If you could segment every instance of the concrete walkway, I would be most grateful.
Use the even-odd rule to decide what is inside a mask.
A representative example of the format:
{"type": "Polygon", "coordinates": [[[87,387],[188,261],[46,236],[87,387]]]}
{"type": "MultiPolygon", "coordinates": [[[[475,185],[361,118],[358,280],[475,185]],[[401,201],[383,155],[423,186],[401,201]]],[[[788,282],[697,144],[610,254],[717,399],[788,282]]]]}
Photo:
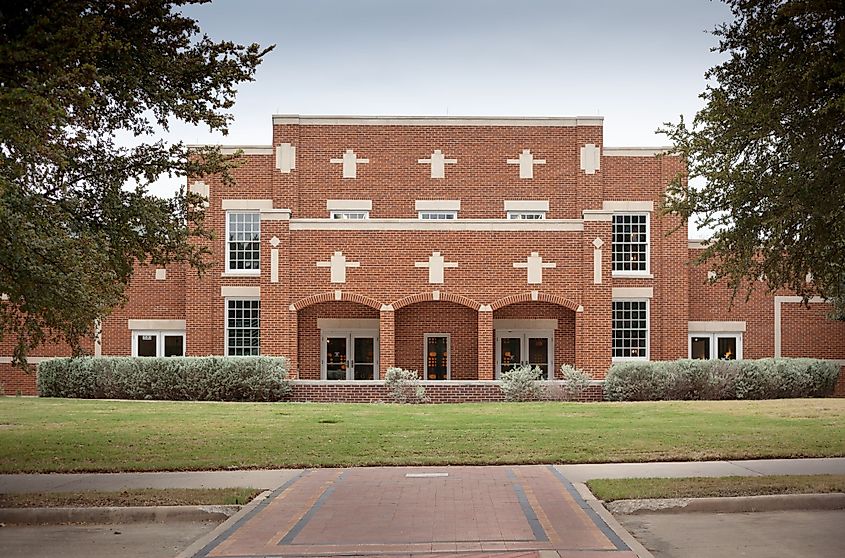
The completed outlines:
{"type": "MultiPolygon", "coordinates": [[[[299,468],[268,470],[199,471],[183,472],[44,474],[0,474],[0,493],[99,491],[117,491],[136,488],[212,488],[245,487],[274,490],[302,472],[299,468]]],[[[572,482],[582,482],[597,478],[720,476],[748,476],[800,474],[845,474],[845,458],[816,458],[733,461],[674,462],[652,462],[646,463],[557,465],[557,469],[572,482]]]]}

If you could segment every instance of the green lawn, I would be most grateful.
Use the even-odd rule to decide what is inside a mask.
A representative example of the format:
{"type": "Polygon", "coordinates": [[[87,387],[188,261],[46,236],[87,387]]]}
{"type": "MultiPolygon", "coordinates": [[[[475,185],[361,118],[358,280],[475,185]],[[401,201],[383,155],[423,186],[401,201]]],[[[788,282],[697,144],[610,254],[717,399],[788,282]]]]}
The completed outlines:
{"type": "Polygon", "coordinates": [[[166,489],[148,489],[127,490],[116,492],[91,491],[85,492],[34,493],[14,494],[0,494],[0,508],[67,507],[148,506],[193,505],[243,505],[249,502],[262,491],[249,488],[191,489],[170,488],[166,489]]]}
{"type": "Polygon", "coordinates": [[[123,471],[372,465],[560,463],[838,456],[845,456],[845,399],[788,400],[747,402],[557,403],[429,405],[376,405],[275,403],[133,402],[20,398],[0,398],[0,472],[49,471],[123,471]]]}
{"type": "Polygon", "coordinates": [[[759,477],[737,476],[730,477],[646,478],[612,479],[596,479],[586,482],[589,488],[597,498],[606,501],[626,499],[678,498],[721,497],[785,494],[803,494],[845,492],[845,475],[772,475],[759,477]]]}

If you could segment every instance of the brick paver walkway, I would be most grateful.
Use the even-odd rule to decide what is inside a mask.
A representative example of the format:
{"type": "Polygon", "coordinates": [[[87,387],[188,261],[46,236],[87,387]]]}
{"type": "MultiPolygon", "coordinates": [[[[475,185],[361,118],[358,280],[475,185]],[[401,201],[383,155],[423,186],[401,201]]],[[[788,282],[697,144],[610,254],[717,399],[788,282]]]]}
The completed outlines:
{"type": "Polygon", "coordinates": [[[636,556],[579,496],[570,483],[552,466],[380,468],[306,470],[282,486],[244,518],[196,554],[196,558],[276,556],[414,556],[464,556],[596,558],[631,558],[636,556]]]}

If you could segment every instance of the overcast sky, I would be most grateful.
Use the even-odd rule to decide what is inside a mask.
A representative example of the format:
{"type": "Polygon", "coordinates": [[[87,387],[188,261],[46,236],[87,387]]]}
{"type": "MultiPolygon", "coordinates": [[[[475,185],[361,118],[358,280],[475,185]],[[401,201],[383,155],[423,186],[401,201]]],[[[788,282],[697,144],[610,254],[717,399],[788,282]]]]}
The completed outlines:
{"type": "Polygon", "coordinates": [[[194,143],[269,144],[271,137],[271,114],[475,115],[604,116],[604,141],[607,146],[653,146],[667,143],[655,130],[666,120],[676,121],[681,114],[691,118],[701,105],[698,95],[705,87],[704,71],[720,61],[719,55],[709,51],[717,41],[708,31],[730,18],[730,11],[719,1],[691,0],[216,0],[210,4],[185,9],[212,39],[276,46],[259,67],[255,81],[240,87],[228,138],[200,128],[175,125],[168,137],[194,143]]]}

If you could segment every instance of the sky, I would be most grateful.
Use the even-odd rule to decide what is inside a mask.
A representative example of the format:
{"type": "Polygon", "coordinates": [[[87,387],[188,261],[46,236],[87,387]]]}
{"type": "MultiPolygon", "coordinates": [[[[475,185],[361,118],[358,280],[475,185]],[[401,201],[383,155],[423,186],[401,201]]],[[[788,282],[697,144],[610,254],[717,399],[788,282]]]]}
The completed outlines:
{"type": "MultiPolygon", "coordinates": [[[[665,146],[667,140],[654,132],[664,122],[693,117],[702,104],[699,95],[705,88],[704,72],[721,61],[721,54],[710,52],[718,40],[709,31],[731,18],[729,9],[719,1],[701,0],[258,0],[216,0],[209,4],[184,9],[212,39],[276,46],[259,67],[253,82],[240,85],[228,136],[210,133],[206,128],[175,124],[164,137],[189,143],[270,144],[272,114],[423,115],[604,116],[604,141],[607,146],[665,146]]],[[[159,184],[155,186],[165,194],[169,185],[159,184]]]]}

